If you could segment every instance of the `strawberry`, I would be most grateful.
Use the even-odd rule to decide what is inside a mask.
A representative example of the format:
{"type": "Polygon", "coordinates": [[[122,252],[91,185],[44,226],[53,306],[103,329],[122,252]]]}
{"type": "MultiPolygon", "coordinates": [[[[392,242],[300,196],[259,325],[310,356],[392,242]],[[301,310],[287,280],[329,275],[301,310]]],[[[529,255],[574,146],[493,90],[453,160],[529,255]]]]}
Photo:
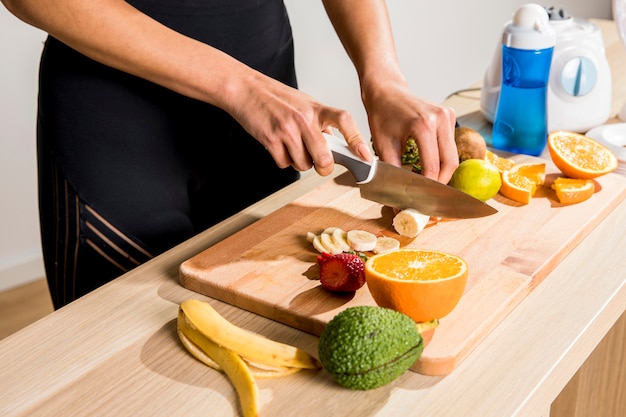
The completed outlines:
{"type": "Polygon", "coordinates": [[[333,255],[327,253],[323,253],[317,257],[317,261],[320,268],[320,280],[322,287],[330,291],[337,292],[352,292],[357,290],[365,284],[365,271],[363,259],[358,255],[344,252],[339,254],[333,255]]]}

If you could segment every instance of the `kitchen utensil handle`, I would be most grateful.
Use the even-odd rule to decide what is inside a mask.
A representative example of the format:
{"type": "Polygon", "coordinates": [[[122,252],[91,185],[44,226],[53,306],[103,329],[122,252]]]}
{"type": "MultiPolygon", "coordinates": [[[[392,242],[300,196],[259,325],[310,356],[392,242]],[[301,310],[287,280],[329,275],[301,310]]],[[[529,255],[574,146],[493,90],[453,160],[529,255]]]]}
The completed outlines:
{"type": "Polygon", "coordinates": [[[360,157],[354,154],[347,144],[344,139],[329,134],[323,133],[327,141],[334,158],[335,163],[339,164],[347,168],[351,172],[358,184],[369,182],[373,176],[375,171],[375,162],[367,162],[360,157]]]}

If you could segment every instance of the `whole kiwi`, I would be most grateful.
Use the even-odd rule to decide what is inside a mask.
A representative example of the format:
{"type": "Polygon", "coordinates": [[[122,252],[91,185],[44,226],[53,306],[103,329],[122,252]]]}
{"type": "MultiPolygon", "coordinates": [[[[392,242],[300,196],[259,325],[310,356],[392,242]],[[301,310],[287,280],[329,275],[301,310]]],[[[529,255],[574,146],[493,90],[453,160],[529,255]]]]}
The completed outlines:
{"type": "Polygon", "coordinates": [[[486,154],[486,143],[482,135],[474,129],[469,127],[455,127],[455,140],[459,157],[459,162],[462,162],[468,159],[484,159],[486,154]]]}

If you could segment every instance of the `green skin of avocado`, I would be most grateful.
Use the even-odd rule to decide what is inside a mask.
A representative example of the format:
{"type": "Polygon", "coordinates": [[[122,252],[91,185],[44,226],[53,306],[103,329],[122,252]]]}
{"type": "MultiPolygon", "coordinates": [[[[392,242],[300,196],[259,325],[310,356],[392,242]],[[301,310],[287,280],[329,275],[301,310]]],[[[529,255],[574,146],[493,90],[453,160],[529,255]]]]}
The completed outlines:
{"type": "Polygon", "coordinates": [[[410,317],[390,309],[373,306],[360,306],[349,308],[337,314],[327,325],[320,336],[318,350],[319,358],[324,368],[341,385],[347,388],[357,390],[367,390],[377,388],[392,382],[412,366],[420,357],[424,347],[423,338],[417,329],[416,324],[410,317]]]}

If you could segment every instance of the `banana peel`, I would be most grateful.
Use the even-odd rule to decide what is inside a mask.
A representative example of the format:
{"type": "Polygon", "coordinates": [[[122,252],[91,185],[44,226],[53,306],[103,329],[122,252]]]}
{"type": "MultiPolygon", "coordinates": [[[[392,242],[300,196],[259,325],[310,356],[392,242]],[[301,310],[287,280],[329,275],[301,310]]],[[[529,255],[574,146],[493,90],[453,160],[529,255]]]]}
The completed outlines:
{"type": "MultiPolygon", "coordinates": [[[[237,354],[221,347],[209,339],[184,324],[180,326],[182,313],[179,313],[178,319],[179,323],[178,334],[183,344],[190,352],[195,357],[212,368],[222,371],[227,375],[237,392],[239,399],[242,412],[245,417],[257,417],[259,414],[258,387],[254,377],[242,358],[237,354]]],[[[184,316],[182,320],[184,323],[184,316]]]]}
{"type": "Polygon", "coordinates": [[[208,303],[191,299],[183,302],[179,307],[177,322],[177,333],[183,345],[191,355],[209,367],[225,373],[229,378],[238,395],[242,412],[245,417],[258,416],[259,412],[257,378],[273,378],[289,375],[304,369],[321,369],[321,363],[305,351],[293,346],[272,340],[234,325],[223,317],[208,303]]]}
{"type": "Polygon", "coordinates": [[[319,369],[321,365],[314,357],[305,351],[293,346],[272,340],[237,326],[227,320],[222,316],[208,303],[191,299],[180,304],[180,309],[192,327],[221,346],[239,354],[244,358],[252,362],[272,366],[276,365],[306,369],[319,369]]]}

